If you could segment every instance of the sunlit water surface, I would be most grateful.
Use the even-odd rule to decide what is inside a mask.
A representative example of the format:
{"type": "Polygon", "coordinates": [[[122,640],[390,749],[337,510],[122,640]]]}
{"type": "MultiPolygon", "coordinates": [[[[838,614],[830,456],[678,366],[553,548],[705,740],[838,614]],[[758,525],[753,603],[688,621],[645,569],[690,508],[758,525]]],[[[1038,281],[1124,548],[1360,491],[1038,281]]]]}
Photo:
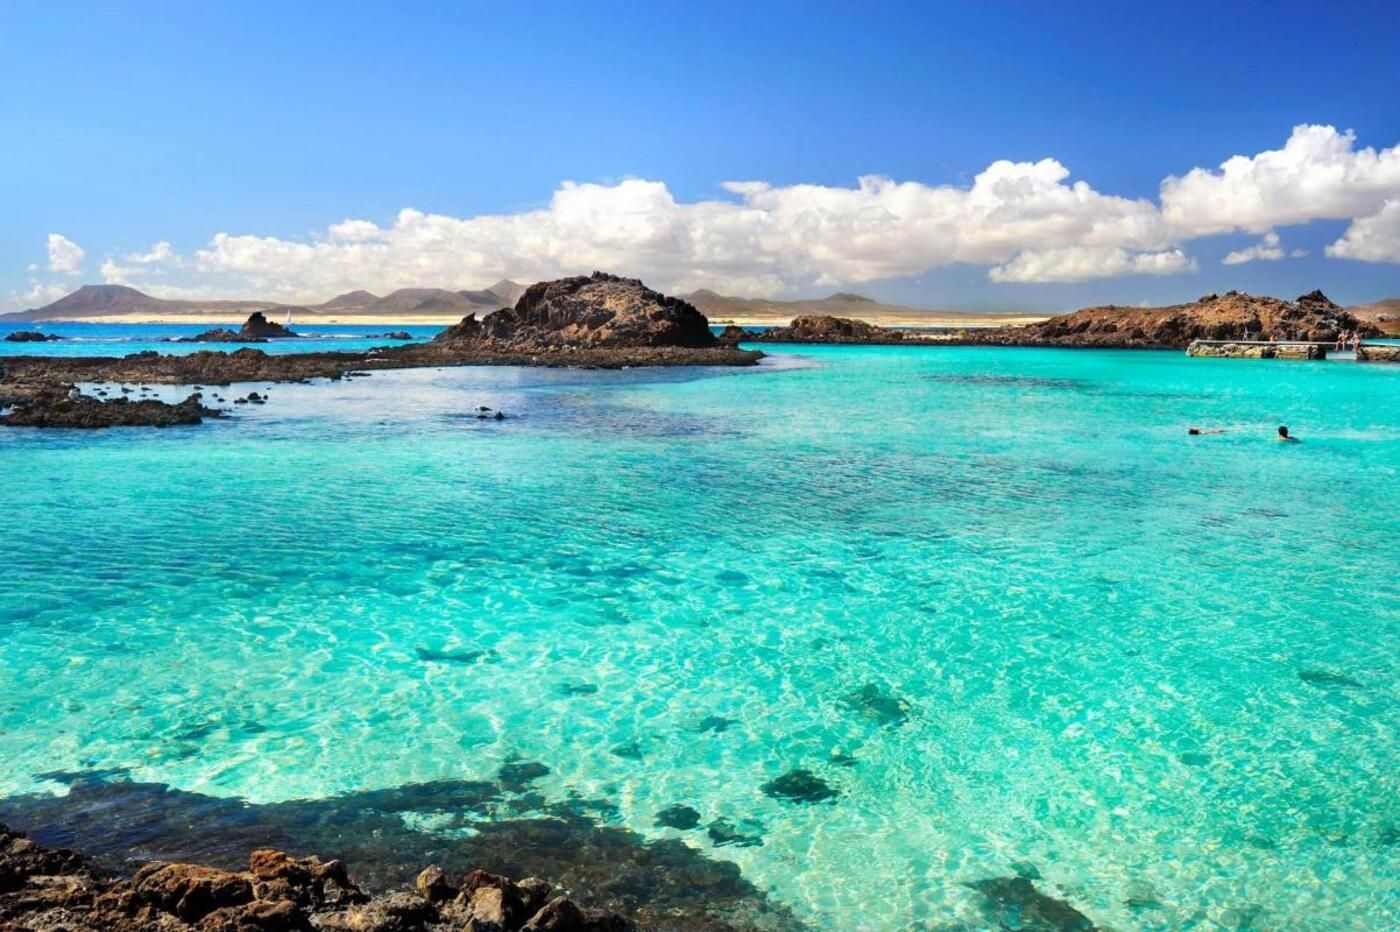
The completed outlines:
{"type": "Polygon", "coordinates": [[[741,867],[747,877],[816,926],[877,929],[985,921],[975,880],[1039,873],[1039,888],[1112,928],[1388,928],[1400,920],[1400,650],[1400,366],[1187,359],[1179,354],[993,349],[782,348],[760,369],[591,372],[491,368],[393,372],[347,383],[272,387],[272,403],[196,429],[0,433],[6,583],[0,589],[0,794],[62,789],[45,772],[127,768],[132,778],[265,802],[443,778],[489,778],[512,756],[547,764],[535,788],[557,800],[572,791],[616,801],[620,823],[650,838],[671,835],[741,867]],[[767,796],[764,784],[804,767],[840,795],[805,805],[767,796]],[[657,828],[655,813],[680,802],[701,813],[698,830],[657,828]],[[716,847],[703,828],[719,818],[763,843],[716,847]],[[476,404],[506,410],[501,422],[470,417],[476,404]],[[1288,446],[1271,439],[1280,422],[1304,439],[1288,446]],[[1193,424],[1230,432],[1190,438],[1193,424]]]}

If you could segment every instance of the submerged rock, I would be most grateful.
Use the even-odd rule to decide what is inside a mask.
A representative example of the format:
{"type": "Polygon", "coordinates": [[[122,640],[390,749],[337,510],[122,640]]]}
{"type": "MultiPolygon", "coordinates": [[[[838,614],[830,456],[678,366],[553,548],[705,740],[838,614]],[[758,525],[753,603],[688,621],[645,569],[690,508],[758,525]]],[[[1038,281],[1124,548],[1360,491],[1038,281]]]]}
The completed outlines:
{"type": "Polygon", "coordinates": [[[434,650],[422,647],[415,647],[415,654],[418,659],[427,662],[451,663],[466,665],[470,665],[491,657],[494,653],[489,649],[457,650],[434,650]]]}
{"type": "Polygon", "coordinates": [[[502,787],[515,792],[524,792],[531,783],[547,775],[551,772],[550,768],[543,763],[530,761],[507,761],[498,772],[498,781],[502,787]]]}
{"type": "Polygon", "coordinates": [[[691,807],[683,804],[677,804],[666,808],[657,813],[655,819],[655,826],[688,830],[696,828],[700,822],[700,813],[691,807]]]}
{"type": "Polygon", "coordinates": [[[1041,893],[1029,877],[1015,876],[968,882],[963,885],[982,894],[986,899],[998,928],[1022,930],[1026,932],[1090,932],[1096,928],[1090,919],[1067,902],[1041,893]]]}
{"type": "Polygon", "coordinates": [[[887,693],[877,683],[870,683],[842,697],[841,704],[882,726],[899,725],[906,721],[912,708],[912,704],[900,697],[887,693]]]}
{"type": "MultiPolygon", "coordinates": [[[[747,832],[742,832],[732,823],[725,819],[721,818],[713,821],[707,826],[707,834],[712,843],[717,847],[750,847],[761,846],[763,842],[762,836],[757,831],[747,832]]],[[[762,829],[757,823],[745,822],[746,827],[751,826],[755,829],[762,829]]]]}
{"type": "Polygon", "coordinates": [[[1300,670],[1297,674],[1300,680],[1310,685],[1320,687],[1363,688],[1363,684],[1350,676],[1326,671],[1308,670],[1300,670]]]}
{"type": "Polygon", "coordinates": [[[815,803],[833,799],[839,796],[839,792],[809,770],[799,768],[790,771],[763,785],[762,789],[765,794],[773,798],[800,803],[815,803]]]}

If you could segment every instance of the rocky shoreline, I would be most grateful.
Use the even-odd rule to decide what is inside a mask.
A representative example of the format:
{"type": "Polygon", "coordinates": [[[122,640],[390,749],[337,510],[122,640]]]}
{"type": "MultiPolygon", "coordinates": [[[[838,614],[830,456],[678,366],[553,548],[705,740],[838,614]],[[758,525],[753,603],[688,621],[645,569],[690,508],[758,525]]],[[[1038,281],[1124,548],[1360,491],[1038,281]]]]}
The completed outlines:
{"type": "Polygon", "coordinates": [[[113,877],[71,850],[47,848],[0,824],[0,930],[7,932],[282,932],[427,932],[450,929],[477,932],[623,932],[636,926],[615,912],[582,908],[547,881],[535,877],[517,881],[476,869],[456,879],[434,865],[419,872],[413,889],[371,895],[350,879],[343,862],[312,857],[294,858],[279,850],[261,849],[251,852],[247,870],[234,871],[193,864],[150,861],[128,878],[113,877]]]}
{"type": "MultiPolygon", "coordinates": [[[[0,406],[14,409],[0,416],[0,425],[50,427],[160,426],[193,422],[217,414],[188,398],[180,407],[153,400],[130,402],[73,395],[78,383],[226,385],[238,382],[304,382],[316,379],[341,379],[357,371],[466,366],[513,366],[612,369],[657,366],[750,366],[765,354],[722,343],[711,333],[705,316],[686,302],[648,289],[640,281],[597,273],[530,286],[513,309],[500,309],[481,321],[471,314],[427,343],[378,347],[365,352],[309,352],[272,355],[253,348],[168,355],[150,351],[118,357],[0,356],[0,406]]],[[[240,331],[208,331],[195,340],[251,342],[296,335],[255,312],[240,331]]]]}

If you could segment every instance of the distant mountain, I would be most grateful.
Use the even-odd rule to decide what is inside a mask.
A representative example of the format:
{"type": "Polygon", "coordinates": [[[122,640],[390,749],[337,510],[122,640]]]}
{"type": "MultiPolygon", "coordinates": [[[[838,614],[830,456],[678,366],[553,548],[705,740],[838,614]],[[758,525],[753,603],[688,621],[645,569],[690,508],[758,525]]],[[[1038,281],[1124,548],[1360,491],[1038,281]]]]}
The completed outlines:
{"type": "Polygon", "coordinates": [[[507,279],[502,279],[485,290],[496,296],[504,307],[513,308],[526,290],[526,286],[507,279]]]}
{"type": "Polygon", "coordinates": [[[817,315],[869,320],[882,319],[917,320],[922,317],[945,319],[949,317],[980,316],[884,304],[862,295],[840,292],[818,299],[782,300],[726,296],[708,289],[702,289],[681,296],[706,314],[712,323],[739,321],[750,324],[786,324],[798,317],[817,315]]]}
{"type": "Polygon", "coordinates": [[[43,307],[0,316],[12,320],[79,320],[96,317],[119,316],[208,314],[236,318],[245,316],[255,310],[266,310],[280,306],[274,302],[254,300],[193,301],[155,298],[128,286],[109,285],[87,285],[43,307]]]}
{"type": "Polygon", "coordinates": [[[1400,336],[1400,298],[1386,298],[1367,304],[1348,307],[1347,311],[1359,319],[1372,324],[1389,336],[1400,336]]]}
{"type": "Polygon", "coordinates": [[[319,305],[313,306],[317,310],[337,310],[347,308],[356,308],[369,307],[380,300],[379,296],[364,290],[355,290],[335,297],[319,305]]]}
{"type": "MultiPolygon", "coordinates": [[[[120,317],[133,319],[184,316],[206,316],[212,319],[239,320],[256,310],[282,316],[290,306],[267,300],[184,300],[156,298],[124,285],[86,285],[44,307],[0,315],[0,319],[19,321],[72,320],[120,317]]],[[[350,291],[320,304],[290,307],[295,318],[307,316],[363,317],[388,320],[408,316],[439,317],[449,323],[474,312],[481,317],[503,307],[513,307],[525,287],[504,279],[487,289],[456,291],[438,288],[403,288],[382,297],[365,290],[350,291]]]]}

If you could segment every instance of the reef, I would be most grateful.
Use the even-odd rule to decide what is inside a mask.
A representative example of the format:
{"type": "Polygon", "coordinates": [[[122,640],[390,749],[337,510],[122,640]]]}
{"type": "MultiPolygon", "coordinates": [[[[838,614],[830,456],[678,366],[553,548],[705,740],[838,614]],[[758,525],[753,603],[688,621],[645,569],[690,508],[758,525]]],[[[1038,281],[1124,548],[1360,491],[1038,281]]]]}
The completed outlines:
{"type": "Polygon", "coordinates": [[[47,848],[0,824],[0,928],[44,932],[181,932],[298,932],[313,929],[335,932],[421,932],[470,929],[479,932],[620,932],[636,927],[615,912],[582,908],[547,881],[532,877],[517,881],[476,869],[453,882],[442,868],[430,865],[418,874],[413,889],[370,895],[349,878],[343,862],[312,857],[295,858],[277,849],[251,851],[246,869],[236,871],[195,864],[152,861],[141,865],[130,878],[113,877],[70,850],[47,848]]]}
{"type": "Polygon", "coordinates": [[[195,392],[176,404],[153,399],[132,400],[125,397],[103,399],[79,393],[75,390],[40,385],[29,389],[8,391],[0,399],[0,403],[9,406],[9,413],[0,414],[0,426],[19,427],[95,429],[114,427],[165,427],[200,424],[206,418],[224,417],[221,412],[203,405],[201,393],[195,392]]]}
{"type": "MultiPolygon", "coordinates": [[[[618,915],[644,929],[665,932],[795,932],[802,925],[744,878],[735,864],[710,858],[675,837],[651,841],[609,822],[617,817],[609,801],[567,795],[552,802],[531,786],[546,765],[520,760],[497,781],[447,780],[364,791],[331,798],[256,804],[126,780],[124,773],[46,774],[46,778],[68,784],[68,794],[0,797],[0,822],[25,829],[35,845],[78,850],[89,873],[128,886],[149,862],[200,865],[198,869],[245,876],[256,851],[314,852],[354,867],[354,883],[370,901],[352,903],[339,900],[352,895],[333,882],[326,884],[323,905],[310,911],[311,928],[343,930],[357,926],[326,924],[329,915],[374,917],[387,910],[401,921],[427,922],[436,914],[441,925],[361,926],[357,928],[448,929],[520,928],[468,925],[460,911],[448,915],[443,909],[473,887],[472,871],[508,878],[525,891],[539,887],[529,877],[543,877],[575,903],[618,915]],[[442,872],[423,875],[426,864],[442,872]]],[[[199,925],[199,929],[275,929],[251,924],[240,926],[199,925]]],[[[39,931],[59,928],[20,922],[19,927],[39,931]]],[[[734,845],[762,843],[735,833],[734,845]]],[[[0,891],[12,890],[13,885],[0,870],[0,891]]],[[[0,909],[0,928],[15,920],[0,909]]],[[[504,901],[514,893],[500,884],[504,901]]],[[[2,902],[15,904],[33,893],[2,902]]],[[[563,925],[537,928],[589,928],[563,925]]]]}

